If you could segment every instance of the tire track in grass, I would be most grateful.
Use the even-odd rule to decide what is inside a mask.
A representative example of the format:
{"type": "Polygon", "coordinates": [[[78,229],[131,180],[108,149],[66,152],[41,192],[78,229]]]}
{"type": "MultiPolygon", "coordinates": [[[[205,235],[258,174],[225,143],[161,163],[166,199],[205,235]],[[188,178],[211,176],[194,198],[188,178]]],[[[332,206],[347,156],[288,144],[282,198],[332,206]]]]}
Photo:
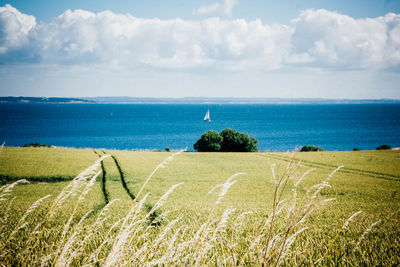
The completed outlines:
{"type": "MultiPolygon", "coordinates": [[[[102,177],[100,181],[101,181],[101,190],[102,190],[105,203],[106,204],[110,203],[109,202],[109,194],[106,188],[106,171],[103,160],[102,162],[101,160],[102,177]]],[[[94,152],[100,159],[102,155],[99,153],[94,150],[94,152]]],[[[103,155],[105,154],[105,153],[106,152],[102,151],[104,154],[103,155]]]]}
{"type": "Polygon", "coordinates": [[[121,167],[117,159],[114,155],[111,155],[112,159],[113,159],[116,166],[119,172],[120,177],[122,185],[125,190],[131,199],[133,200],[135,199],[135,195],[131,192],[126,183],[125,178],[124,172],[123,172],[121,167]]]}
{"type": "MultiPolygon", "coordinates": [[[[383,179],[387,180],[400,181],[400,176],[398,176],[390,174],[371,171],[364,170],[353,168],[348,167],[344,167],[342,168],[341,168],[340,172],[345,173],[362,175],[367,176],[374,178],[383,179]]],[[[257,156],[265,158],[271,158],[279,160],[287,161],[296,160],[300,161],[305,165],[311,167],[313,167],[325,169],[338,168],[336,167],[338,166],[329,164],[316,162],[294,158],[293,158],[286,156],[279,155],[273,154],[269,154],[265,155],[257,155],[257,156]]]]}
{"type": "MultiPolygon", "coordinates": [[[[125,179],[125,175],[115,155],[111,155],[118,170],[120,175],[122,185],[129,196],[134,202],[135,200],[135,195],[131,192],[126,183],[125,179]]],[[[148,219],[147,218],[147,223],[152,226],[159,226],[164,223],[162,219],[160,220],[159,218],[162,212],[159,208],[151,213],[150,212],[148,219]]],[[[144,206],[145,210],[149,212],[153,209],[153,205],[147,202],[146,202],[144,206]]]]}
{"type": "MultiPolygon", "coordinates": [[[[391,174],[372,171],[364,170],[348,167],[344,166],[341,170],[343,172],[347,173],[363,175],[372,177],[377,178],[389,180],[395,180],[400,181],[400,176],[395,175],[391,174]]],[[[305,163],[305,164],[314,165],[314,167],[337,168],[336,167],[338,166],[335,165],[324,163],[315,162],[307,160],[305,160],[297,159],[299,160],[305,163]]],[[[282,158],[289,159],[289,157],[287,157],[279,155],[273,155],[273,156],[282,158]]]]}

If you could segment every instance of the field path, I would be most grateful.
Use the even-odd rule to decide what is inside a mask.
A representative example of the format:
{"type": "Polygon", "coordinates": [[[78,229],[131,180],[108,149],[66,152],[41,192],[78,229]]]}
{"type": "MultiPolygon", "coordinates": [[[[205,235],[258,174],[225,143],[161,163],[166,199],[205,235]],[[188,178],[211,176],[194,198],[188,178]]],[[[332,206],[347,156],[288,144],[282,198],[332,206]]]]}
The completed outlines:
{"type": "MultiPolygon", "coordinates": [[[[105,203],[106,204],[110,203],[109,202],[109,194],[106,188],[106,175],[107,173],[105,168],[104,163],[102,160],[101,162],[102,175],[101,182],[101,188],[102,190],[105,203]]],[[[104,155],[106,154],[103,150],[102,153],[104,154],[101,154],[93,150],[96,155],[98,155],[99,158],[104,155]]]]}
{"type": "MultiPolygon", "coordinates": [[[[259,157],[270,158],[288,162],[289,161],[293,160],[297,160],[301,161],[304,165],[311,167],[325,169],[333,169],[338,167],[338,166],[331,164],[324,163],[307,160],[299,159],[295,157],[286,156],[279,154],[279,155],[275,153],[268,153],[264,154],[254,154],[259,157]]],[[[386,173],[371,171],[348,167],[344,166],[339,172],[362,175],[375,178],[389,180],[400,181],[400,176],[386,173]]]]}
{"type": "Polygon", "coordinates": [[[116,166],[118,170],[120,177],[122,185],[126,192],[133,201],[135,199],[135,195],[131,192],[127,185],[125,180],[125,176],[123,171],[115,155],[111,155],[112,159],[113,159],[116,166]]]}

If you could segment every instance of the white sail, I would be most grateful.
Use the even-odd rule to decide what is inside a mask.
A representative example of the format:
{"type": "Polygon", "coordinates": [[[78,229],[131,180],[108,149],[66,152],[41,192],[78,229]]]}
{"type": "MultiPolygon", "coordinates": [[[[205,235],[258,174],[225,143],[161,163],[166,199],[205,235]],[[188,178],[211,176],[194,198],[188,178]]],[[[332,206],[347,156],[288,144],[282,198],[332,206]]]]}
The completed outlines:
{"type": "Polygon", "coordinates": [[[209,110],[208,110],[204,118],[204,121],[211,121],[210,118],[210,114],[209,110]]]}

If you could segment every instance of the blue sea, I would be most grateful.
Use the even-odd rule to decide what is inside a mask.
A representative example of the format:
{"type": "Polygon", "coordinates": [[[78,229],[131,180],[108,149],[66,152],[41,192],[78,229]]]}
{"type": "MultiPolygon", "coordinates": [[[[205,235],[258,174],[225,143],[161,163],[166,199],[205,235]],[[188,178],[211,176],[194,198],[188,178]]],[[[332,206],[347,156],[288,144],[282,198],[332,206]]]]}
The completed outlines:
{"type": "Polygon", "coordinates": [[[297,146],[315,145],[331,151],[346,151],[357,147],[363,150],[373,149],[382,144],[388,144],[394,147],[400,147],[400,104],[346,104],[324,105],[190,105],[102,104],[11,104],[1,103],[0,108],[0,143],[5,141],[7,146],[21,146],[27,143],[36,142],[65,147],[148,150],[169,148],[174,149],[182,149],[187,147],[189,151],[193,151],[193,145],[205,131],[212,129],[219,131],[225,128],[232,128],[250,135],[258,139],[258,146],[260,151],[293,151],[297,146]],[[203,121],[204,116],[209,108],[212,122],[203,121]]]}

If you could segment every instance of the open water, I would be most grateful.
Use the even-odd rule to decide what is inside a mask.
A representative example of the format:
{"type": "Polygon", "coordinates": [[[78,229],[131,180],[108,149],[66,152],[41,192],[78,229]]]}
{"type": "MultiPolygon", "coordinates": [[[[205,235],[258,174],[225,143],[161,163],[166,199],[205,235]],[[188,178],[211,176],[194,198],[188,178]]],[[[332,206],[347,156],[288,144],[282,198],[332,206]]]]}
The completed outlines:
{"type": "Polygon", "coordinates": [[[161,105],[129,104],[9,104],[1,103],[0,108],[0,143],[5,141],[7,146],[20,146],[27,143],[36,142],[58,146],[102,148],[113,149],[162,150],[166,147],[173,149],[187,148],[192,151],[193,145],[205,131],[213,129],[219,132],[225,128],[232,128],[250,135],[258,139],[258,146],[261,151],[293,151],[297,146],[316,145],[325,149],[338,151],[351,150],[355,147],[362,149],[373,149],[382,144],[388,144],[394,147],[400,147],[400,104],[349,104],[327,105],[161,105]],[[202,121],[207,109],[210,109],[211,122],[202,121]]]}

